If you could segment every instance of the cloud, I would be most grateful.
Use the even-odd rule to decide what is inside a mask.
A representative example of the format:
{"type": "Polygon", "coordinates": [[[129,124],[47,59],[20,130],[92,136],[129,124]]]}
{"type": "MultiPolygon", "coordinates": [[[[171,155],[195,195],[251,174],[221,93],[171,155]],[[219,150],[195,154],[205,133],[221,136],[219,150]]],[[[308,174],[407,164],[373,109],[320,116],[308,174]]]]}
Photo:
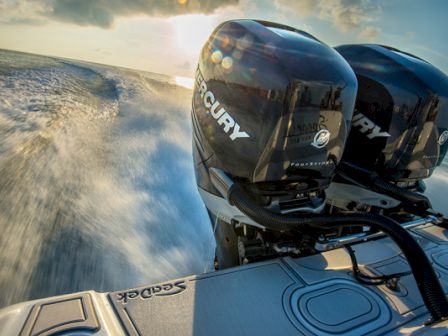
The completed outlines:
{"type": "Polygon", "coordinates": [[[29,23],[51,19],[64,22],[72,23],[84,26],[96,26],[104,28],[108,28],[112,26],[116,18],[122,16],[133,16],[140,15],[159,16],[166,17],[185,14],[198,13],[210,14],[219,8],[237,4],[239,0],[98,0],[94,1],[90,0],[39,0],[31,2],[12,0],[0,0],[0,22],[6,22],[10,23],[25,22],[29,23]]]}
{"type": "Polygon", "coordinates": [[[329,19],[333,18],[334,24],[344,32],[362,27],[363,24],[374,21],[378,18],[381,13],[381,8],[375,5],[372,5],[369,0],[326,0],[321,3],[322,5],[321,16],[324,18],[329,19]]]}
{"type": "Polygon", "coordinates": [[[299,0],[295,1],[283,0],[276,0],[277,5],[288,7],[293,10],[298,14],[301,16],[309,16],[315,13],[319,6],[319,5],[318,1],[312,0],[299,0]]]}
{"type": "Polygon", "coordinates": [[[365,27],[358,35],[360,38],[368,41],[372,41],[373,40],[379,35],[380,31],[378,28],[371,26],[367,26],[369,27],[365,27]]]}
{"type": "Polygon", "coordinates": [[[46,1],[32,1],[34,2],[11,0],[0,0],[0,23],[23,24],[41,24],[45,21],[44,18],[44,13],[48,12],[48,11],[52,9],[48,7],[46,1]]]}
{"type": "Polygon", "coordinates": [[[337,28],[343,32],[362,28],[366,24],[376,21],[382,13],[381,7],[373,4],[368,0],[324,0],[320,1],[306,0],[298,0],[293,2],[286,0],[275,0],[277,5],[287,7],[293,10],[300,16],[314,16],[324,20],[332,22],[337,28]]]}

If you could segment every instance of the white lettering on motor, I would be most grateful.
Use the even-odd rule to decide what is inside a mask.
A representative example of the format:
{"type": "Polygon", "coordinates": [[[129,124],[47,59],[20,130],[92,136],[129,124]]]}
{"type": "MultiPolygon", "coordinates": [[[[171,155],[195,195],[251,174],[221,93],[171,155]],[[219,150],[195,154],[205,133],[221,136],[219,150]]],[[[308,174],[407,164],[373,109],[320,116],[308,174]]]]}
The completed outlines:
{"type": "Polygon", "coordinates": [[[207,91],[204,96],[204,106],[205,104],[206,108],[210,108],[211,107],[214,102],[215,104],[215,99],[213,93],[211,91],[207,91]]]}
{"type": "Polygon", "coordinates": [[[225,133],[231,132],[229,136],[232,141],[239,138],[248,138],[251,136],[246,132],[240,130],[240,126],[216,98],[214,93],[210,90],[208,90],[207,82],[203,78],[198,68],[196,75],[196,80],[199,87],[198,91],[205,107],[207,114],[209,114],[214,118],[218,125],[222,126],[225,133]]]}
{"type": "Polygon", "coordinates": [[[379,126],[374,124],[375,123],[362,114],[356,110],[356,114],[353,116],[352,121],[352,127],[357,127],[360,132],[365,134],[369,132],[366,136],[370,139],[372,139],[378,137],[388,137],[391,135],[387,132],[382,132],[379,126]]]}

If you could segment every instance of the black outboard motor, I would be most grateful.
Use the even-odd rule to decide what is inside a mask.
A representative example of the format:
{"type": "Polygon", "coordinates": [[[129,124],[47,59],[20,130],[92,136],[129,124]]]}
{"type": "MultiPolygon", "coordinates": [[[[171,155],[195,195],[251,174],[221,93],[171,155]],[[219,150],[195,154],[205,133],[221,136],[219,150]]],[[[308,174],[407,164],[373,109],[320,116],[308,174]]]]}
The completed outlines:
{"type": "MultiPolygon", "coordinates": [[[[436,167],[441,164],[448,147],[448,77],[429,63],[417,57],[392,48],[378,45],[346,45],[335,48],[348,62],[355,72],[359,85],[355,111],[353,116],[351,129],[340,168],[342,178],[336,180],[352,184],[360,184],[369,189],[393,198],[406,207],[418,212],[431,207],[428,199],[417,192],[425,191],[422,180],[430,176],[436,167]]],[[[387,197],[377,197],[372,195],[371,199],[380,200],[385,207],[396,207],[398,203],[387,197]]],[[[333,193],[333,187],[330,193],[335,202],[341,202],[342,193],[333,193]]],[[[352,208],[356,206],[356,202],[347,202],[352,208]]],[[[361,192],[356,194],[369,198],[361,192]]]]}
{"type": "MultiPolygon", "coordinates": [[[[343,152],[354,107],[357,85],[355,76],[345,60],[335,51],[309,34],[290,27],[262,21],[239,20],[226,22],[217,27],[203,48],[198,66],[194,91],[192,117],[194,137],[194,154],[197,181],[201,195],[211,215],[219,247],[226,245],[236,253],[237,240],[229,225],[238,222],[251,224],[251,228],[261,226],[248,218],[234,207],[230,207],[210,180],[210,168],[217,168],[237,180],[258,204],[276,213],[285,214],[299,211],[316,213],[321,211],[325,204],[324,190],[330,183],[343,152]],[[225,222],[225,227],[220,227],[220,219],[225,222]]],[[[252,232],[256,242],[256,255],[277,253],[271,248],[266,250],[266,244],[261,244],[258,233],[252,232]]],[[[287,245],[274,247],[277,251],[293,249],[287,245]]],[[[238,258],[234,256],[234,263],[238,263],[238,258]]]]}

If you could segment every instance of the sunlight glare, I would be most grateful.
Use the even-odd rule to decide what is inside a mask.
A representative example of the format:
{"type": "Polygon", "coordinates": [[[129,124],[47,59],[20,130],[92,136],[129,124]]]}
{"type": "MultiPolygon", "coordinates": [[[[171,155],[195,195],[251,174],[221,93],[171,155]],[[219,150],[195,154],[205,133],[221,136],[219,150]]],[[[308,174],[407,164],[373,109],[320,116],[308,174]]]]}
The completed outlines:
{"type": "Polygon", "coordinates": [[[194,79],[192,78],[180,76],[175,76],[175,81],[176,85],[178,85],[189,89],[193,89],[194,83],[194,79]]]}
{"type": "Polygon", "coordinates": [[[211,15],[196,14],[194,15],[184,15],[175,17],[170,20],[174,26],[176,37],[176,42],[179,48],[186,52],[191,53],[198,54],[203,45],[213,30],[215,23],[214,21],[215,17],[211,15]]]}

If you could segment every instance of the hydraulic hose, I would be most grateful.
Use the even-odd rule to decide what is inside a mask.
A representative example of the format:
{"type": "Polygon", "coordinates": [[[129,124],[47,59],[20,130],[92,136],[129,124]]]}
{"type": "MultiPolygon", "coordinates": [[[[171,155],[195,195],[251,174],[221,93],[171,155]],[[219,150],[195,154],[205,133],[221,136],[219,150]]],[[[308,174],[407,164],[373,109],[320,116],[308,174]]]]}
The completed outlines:
{"type": "Polygon", "coordinates": [[[341,162],[339,170],[337,174],[349,182],[360,186],[372,188],[374,191],[382,193],[392,197],[402,202],[410,208],[414,210],[426,210],[432,208],[432,206],[428,198],[422,194],[405,189],[398,186],[383,179],[375,172],[368,171],[345,162],[341,162]]]}
{"type": "Polygon", "coordinates": [[[380,178],[377,174],[372,174],[371,179],[374,189],[378,191],[393,197],[401,201],[403,201],[416,207],[425,210],[433,207],[428,198],[421,194],[408,190],[399,187],[380,178]]]}
{"type": "Polygon", "coordinates": [[[247,195],[238,183],[233,183],[227,191],[226,195],[229,202],[234,205],[241,211],[250,218],[268,229],[284,231],[297,230],[305,226],[316,226],[329,228],[358,225],[366,225],[380,230],[392,238],[402,251],[407,259],[417,284],[419,291],[428,310],[432,317],[432,322],[436,322],[448,318],[448,302],[430,262],[421,247],[405,229],[401,227],[399,223],[389,218],[379,215],[360,213],[352,213],[341,215],[318,215],[284,216],[273,213],[254,203],[247,195]]]}

